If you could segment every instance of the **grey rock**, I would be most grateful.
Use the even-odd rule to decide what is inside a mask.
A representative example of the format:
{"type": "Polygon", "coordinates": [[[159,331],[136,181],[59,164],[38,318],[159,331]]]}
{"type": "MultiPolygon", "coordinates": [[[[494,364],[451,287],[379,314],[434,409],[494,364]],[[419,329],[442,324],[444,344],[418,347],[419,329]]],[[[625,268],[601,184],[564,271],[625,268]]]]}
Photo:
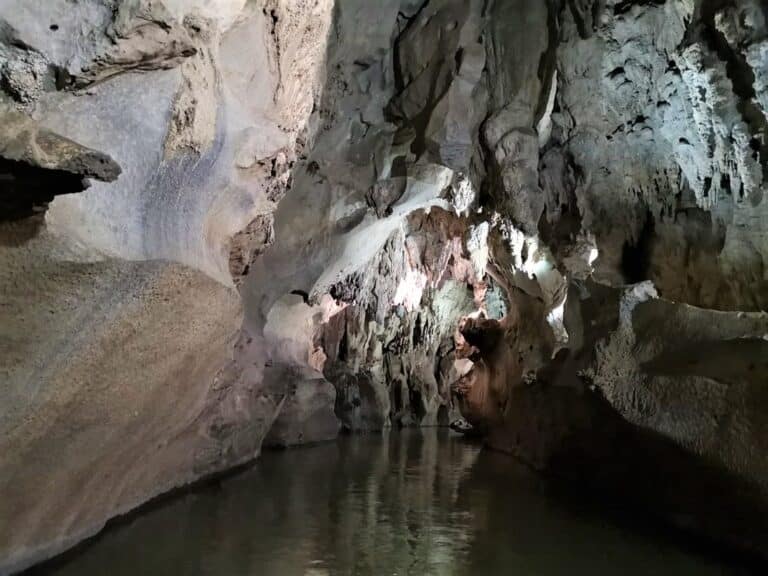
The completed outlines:
{"type": "Polygon", "coordinates": [[[270,447],[286,447],[332,440],[337,437],[341,425],[334,412],[336,393],[334,387],[327,381],[315,373],[302,374],[290,369],[273,367],[265,371],[265,382],[275,382],[280,393],[285,394],[280,412],[264,440],[264,445],[270,447]]]}
{"type": "Polygon", "coordinates": [[[0,156],[6,160],[22,163],[45,170],[57,170],[88,178],[94,178],[107,182],[113,182],[122,173],[119,165],[106,154],[88,148],[42,127],[28,116],[4,107],[0,109],[2,117],[2,134],[0,134],[0,156]]]}

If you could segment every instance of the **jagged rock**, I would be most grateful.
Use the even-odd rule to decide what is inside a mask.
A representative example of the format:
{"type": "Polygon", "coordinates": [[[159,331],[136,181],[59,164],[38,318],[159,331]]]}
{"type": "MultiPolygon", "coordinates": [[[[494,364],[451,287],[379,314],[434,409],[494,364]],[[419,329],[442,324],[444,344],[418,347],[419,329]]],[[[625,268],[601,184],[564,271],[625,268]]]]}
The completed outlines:
{"type": "MultiPolygon", "coordinates": [[[[694,304],[723,309],[761,309],[766,297],[764,280],[731,272],[748,266],[764,269],[765,254],[764,231],[759,223],[766,205],[761,202],[765,151],[757,134],[765,132],[765,113],[756,110],[755,87],[746,83],[761,85],[762,66],[751,67],[744,55],[755,51],[764,37],[763,13],[752,1],[715,12],[712,2],[624,3],[606,1],[590,35],[583,34],[583,23],[569,10],[560,13],[560,45],[558,49],[558,96],[551,147],[565,149],[582,181],[574,190],[584,229],[594,234],[600,255],[597,265],[600,279],[616,284],[653,279],[662,295],[694,304]],[[682,237],[696,238],[703,246],[684,240],[694,255],[667,264],[666,255],[678,253],[682,237]],[[710,229],[700,226],[701,218],[685,218],[696,207],[711,214],[710,229]],[[691,274],[667,274],[666,267],[691,269],[691,274]],[[748,232],[741,223],[754,222],[748,232]],[[643,247],[653,244],[652,255],[643,247]],[[689,282],[690,275],[702,280],[689,282]]],[[[545,180],[548,195],[563,197],[558,175],[545,180]]],[[[552,157],[545,161],[551,171],[552,157]]]]}
{"type": "Polygon", "coordinates": [[[274,241],[273,218],[271,214],[266,214],[257,217],[242,231],[233,236],[230,247],[229,265],[231,274],[236,286],[240,286],[249,272],[256,258],[265,252],[274,241]]]}
{"type": "MultiPolygon", "coordinates": [[[[318,132],[306,175],[300,174],[276,224],[276,253],[267,253],[263,266],[280,270],[277,285],[257,288],[253,296],[264,308],[251,314],[255,321],[283,294],[299,289],[315,302],[327,294],[344,307],[322,323],[316,347],[322,349],[326,376],[337,388],[336,411],[347,429],[369,429],[396,423],[429,422],[434,386],[419,367],[436,363],[409,341],[418,321],[428,323],[435,296],[429,293],[430,282],[394,256],[402,245],[410,261],[434,266],[441,258],[414,258],[393,224],[423,191],[454,199],[453,185],[438,177],[442,165],[480,190],[477,213],[462,207],[464,256],[505,292],[503,318],[470,318],[472,305],[450,319],[462,322],[463,334],[453,339],[457,324],[448,323],[428,337],[450,356],[441,359],[439,383],[454,382],[459,407],[477,429],[490,434],[489,441],[545,468],[571,446],[579,446],[598,459],[618,456],[621,444],[654,446],[664,465],[694,478],[698,460],[655,420],[641,434],[621,402],[586,377],[597,353],[620,324],[616,286],[653,279],[661,297],[719,308],[759,310],[765,296],[759,172],[760,153],[750,141],[756,118],[743,114],[745,92],[731,81],[732,65],[701,31],[715,26],[714,17],[693,2],[630,2],[494,3],[483,13],[479,3],[431,2],[399,15],[392,48],[387,39],[348,26],[360,5],[350,0],[336,25],[337,43],[331,51],[326,99],[317,116],[318,132]],[[583,331],[573,319],[578,304],[568,285],[593,276],[603,284],[589,288],[601,297],[583,313],[583,331]],[[515,421],[528,430],[522,450],[509,448],[515,421]],[[716,194],[737,182],[745,182],[745,196],[716,194]],[[313,229],[311,244],[296,238],[295,229],[313,229]],[[679,470],[669,454],[688,455],[679,470]],[[316,223],[312,216],[329,208],[329,218],[316,223]],[[311,262],[309,268],[283,264],[289,260],[311,262]],[[347,51],[359,57],[353,64],[339,55],[347,51]],[[622,440],[603,442],[598,436],[614,434],[622,440]],[[555,380],[555,391],[540,387],[545,380],[555,380]]],[[[628,383],[620,396],[645,405],[630,352],[617,355],[615,380],[628,383]]],[[[655,505],[661,516],[685,495],[672,490],[655,505]]],[[[722,457],[713,474],[747,476],[722,457]]],[[[396,7],[384,3],[374,17],[389,26],[396,7]]],[[[752,487],[746,500],[758,506],[763,496],[752,487]]],[[[759,439],[749,433],[740,439],[759,451],[759,439]]],[[[737,32],[727,31],[734,45],[747,49],[737,32]]],[[[484,274],[468,283],[481,293],[484,274]]],[[[728,15],[739,23],[758,20],[728,15]]]]}
{"type": "Polygon", "coordinates": [[[415,216],[409,220],[408,233],[395,235],[369,267],[377,272],[363,271],[334,287],[331,293],[348,305],[328,320],[318,335],[318,344],[326,354],[325,374],[337,388],[337,412],[344,426],[351,430],[370,430],[392,425],[402,426],[446,424],[455,412],[450,392],[450,384],[455,378],[453,332],[460,318],[477,310],[472,287],[477,274],[462,247],[462,237],[466,232],[458,219],[449,213],[436,210],[429,215],[415,216]]]}
{"type": "Polygon", "coordinates": [[[501,321],[465,320],[461,332],[467,344],[462,353],[474,365],[456,384],[462,411],[474,428],[484,432],[489,446],[511,453],[542,471],[601,494],[625,508],[642,510],[678,527],[693,530],[722,543],[766,555],[766,472],[762,455],[765,451],[761,409],[768,395],[764,386],[766,349],[762,334],[768,329],[768,316],[761,314],[714,312],[658,299],[650,282],[620,290],[588,282],[571,285],[564,319],[570,343],[549,362],[541,362],[527,374],[519,365],[521,332],[533,338],[541,329],[521,324],[519,333],[511,332],[509,315],[501,321]],[[629,490],[633,495],[632,502],[624,499],[629,490]]]}
{"type": "Polygon", "coordinates": [[[22,109],[28,107],[36,101],[46,89],[53,89],[55,85],[55,72],[43,56],[33,50],[29,50],[15,45],[14,31],[5,23],[0,20],[0,86],[5,95],[22,109]]]}
{"type": "Polygon", "coordinates": [[[107,182],[112,182],[120,175],[121,169],[108,155],[85,147],[43,127],[26,115],[5,108],[0,110],[3,122],[0,137],[0,155],[7,161],[26,164],[34,168],[65,172],[85,178],[94,178],[107,182]]]}
{"type": "Polygon", "coordinates": [[[187,15],[184,20],[184,27],[195,46],[195,54],[181,62],[182,83],[175,97],[173,113],[164,145],[166,159],[185,152],[201,153],[212,145],[215,139],[216,120],[220,85],[219,74],[216,67],[218,45],[220,41],[219,32],[216,22],[196,15],[187,15]]]}
{"type": "Polygon", "coordinates": [[[31,118],[8,107],[0,106],[0,194],[0,222],[24,219],[44,212],[55,196],[80,192],[89,187],[89,177],[112,183],[121,173],[121,167],[108,155],[85,147],[42,127],[31,118]]]}
{"type": "MultiPolygon", "coordinates": [[[[80,89],[128,71],[149,71],[176,67],[186,58],[195,54],[194,44],[184,29],[166,8],[161,0],[122,0],[115,3],[108,0],[88,0],[75,6],[65,0],[54,0],[43,5],[37,5],[19,0],[4,0],[0,9],[8,45],[24,48],[22,52],[12,52],[23,60],[28,54],[47,63],[54,71],[56,88],[70,87],[80,89]]],[[[25,101],[40,95],[40,87],[18,92],[18,99],[25,101]]],[[[10,66],[19,68],[11,59],[10,66]]]]}
{"type": "MultiPolygon", "coordinates": [[[[627,293],[615,305],[619,310],[616,328],[596,345],[594,365],[586,370],[592,382],[627,421],[660,433],[686,448],[756,484],[768,495],[767,473],[762,455],[766,450],[761,421],[761,406],[768,398],[765,386],[768,316],[762,313],[744,313],[712,311],[642,296],[635,290],[627,293]]],[[[579,298],[589,298],[588,292],[579,298]]]]}
{"type": "Polygon", "coordinates": [[[96,54],[92,61],[73,74],[74,87],[80,88],[105,80],[117,74],[135,70],[145,71],[177,67],[184,58],[194,55],[196,51],[192,41],[185,31],[167,10],[161,0],[129,0],[118,3],[112,21],[104,31],[109,44],[102,52],[96,54]]]}

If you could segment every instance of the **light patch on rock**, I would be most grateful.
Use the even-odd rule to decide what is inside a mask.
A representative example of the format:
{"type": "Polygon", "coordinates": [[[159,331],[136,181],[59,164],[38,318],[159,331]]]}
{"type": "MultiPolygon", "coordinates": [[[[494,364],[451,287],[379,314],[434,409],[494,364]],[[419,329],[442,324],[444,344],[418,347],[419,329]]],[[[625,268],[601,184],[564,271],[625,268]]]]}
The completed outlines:
{"type": "Polygon", "coordinates": [[[454,182],[449,189],[450,191],[450,200],[457,215],[462,216],[468,216],[471,209],[476,200],[476,193],[470,180],[464,174],[458,174],[454,182]]]}
{"type": "Polygon", "coordinates": [[[456,373],[459,378],[464,376],[468,374],[474,366],[474,362],[466,358],[457,358],[454,362],[454,366],[456,373]]]}
{"type": "Polygon", "coordinates": [[[480,281],[485,277],[489,256],[488,238],[490,230],[490,226],[488,222],[484,222],[478,225],[470,227],[469,234],[467,241],[467,249],[470,254],[476,280],[480,281]]]}
{"type": "Polygon", "coordinates": [[[554,334],[556,346],[553,352],[553,357],[559,349],[567,347],[569,339],[568,333],[564,323],[564,311],[567,300],[567,293],[565,293],[562,302],[558,304],[547,314],[546,319],[554,334]]]}
{"type": "Polygon", "coordinates": [[[315,355],[315,347],[312,339],[315,329],[317,311],[313,307],[306,304],[300,295],[286,295],[273,305],[267,317],[267,321],[264,330],[264,336],[272,343],[273,349],[271,354],[273,361],[298,366],[308,366],[315,355]]]}
{"type": "Polygon", "coordinates": [[[403,305],[407,310],[414,310],[418,309],[421,303],[423,293],[427,285],[428,279],[426,275],[420,271],[411,269],[401,281],[398,286],[393,301],[393,306],[403,305]]]}
{"type": "Polygon", "coordinates": [[[558,78],[557,74],[557,70],[553,70],[549,93],[544,113],[537,125],[537,132],[539,139],[539,147],[544,148],[550,140],[552,133],[552,114],[556,102],[558,78]]]}

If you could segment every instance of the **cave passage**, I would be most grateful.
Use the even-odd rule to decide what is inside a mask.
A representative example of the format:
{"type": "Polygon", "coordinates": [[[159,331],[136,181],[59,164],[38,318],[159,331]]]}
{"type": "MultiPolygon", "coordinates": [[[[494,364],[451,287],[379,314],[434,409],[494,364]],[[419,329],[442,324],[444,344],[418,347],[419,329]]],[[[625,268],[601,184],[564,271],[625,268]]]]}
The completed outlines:
{"type": "Polygon", "coordinates": [[[0,0],[0,574],[218,576],[632,575],[739,574],[768,574],[768,0],[0,0]]]}
{"type": "Polygon", "coordinates": [[[630,575],[666,574],[702,576],[727,573],[712,560],[686,552],[667,541],[657,540],[592,514],[576,501],[567,506],[535,475],[507,456],[485,450],[445,430],[410,431],[377,435],[341,437],[338,441],[310,448],[266,452],[251,469],[162,502],[113,526],[92,542],[30,573],[49,576],[134,575],[155,576],[171,574],[202,575],[370,575],[617,574],[630,575]]]}

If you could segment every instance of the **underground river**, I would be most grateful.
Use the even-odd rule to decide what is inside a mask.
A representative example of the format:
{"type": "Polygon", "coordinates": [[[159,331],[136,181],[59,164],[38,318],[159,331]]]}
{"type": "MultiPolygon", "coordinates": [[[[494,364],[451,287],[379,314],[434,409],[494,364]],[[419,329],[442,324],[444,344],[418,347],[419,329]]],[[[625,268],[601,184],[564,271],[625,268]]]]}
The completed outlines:
{"type": "Polygon", "coordinates": [[[537,477],[505,455],[491,452],[443,430],[341,438],[336,442],[293,450],[265,452],[252,468],[158,502],[118,522],[86,545],[32,572],[51,576],[134,575],[278,576],[363,575],[582,575],[706,575],[740,573],[694,551],[614,523],[584,506],[566,505],[537,477]]]}

